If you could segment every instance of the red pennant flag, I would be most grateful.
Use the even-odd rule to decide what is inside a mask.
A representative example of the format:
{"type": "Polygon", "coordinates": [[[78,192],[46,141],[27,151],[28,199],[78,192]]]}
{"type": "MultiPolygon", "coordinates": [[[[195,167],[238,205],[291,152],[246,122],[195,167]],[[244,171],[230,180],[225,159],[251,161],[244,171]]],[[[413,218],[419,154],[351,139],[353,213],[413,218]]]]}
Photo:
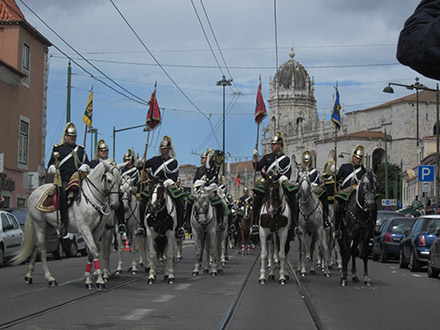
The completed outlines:
{"type": "Polygon", "coordinates": [[[153,93],[152,93],[150,101],[148,102],[149,106],[149,110],[147,114],[146,123],[151,130],[152,130],[158,126],[159,126],[161,122],[161,118],[159,106],[156,97],[156,91],[155,89],[153,93]]]}
{"type": "Polygon", "coordinates": [[[267,113],[263,98],[261,91],[261,79],[259,84],[258,89],[256,101],[255,116],[255,122],[258,124],[260,124],[267,115],[267,113]]]}
{"type": "Polygon", "coordinates": [[[236,181],[238,186],[240,186],[241,183],[242,185],[242,183],[239,178],[237,173],[236,175],[236,181]]]}

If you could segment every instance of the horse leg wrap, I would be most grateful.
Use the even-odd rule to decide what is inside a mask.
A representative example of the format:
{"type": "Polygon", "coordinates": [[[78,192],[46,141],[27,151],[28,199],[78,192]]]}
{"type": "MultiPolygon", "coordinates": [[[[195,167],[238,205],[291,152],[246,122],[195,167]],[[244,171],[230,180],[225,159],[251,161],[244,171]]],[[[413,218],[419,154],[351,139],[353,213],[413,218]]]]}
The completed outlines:
{"type": "Polygon", "coordinates": [[[94,259],[94,266],[96,270],[100,270],[100,266],[99,259],[94,259]]]}
{"type": "Polygon", "coordinates": [[[87,262],[86,267],[86,273],[91,273],[92,265],[90,262],[87,262]]]}

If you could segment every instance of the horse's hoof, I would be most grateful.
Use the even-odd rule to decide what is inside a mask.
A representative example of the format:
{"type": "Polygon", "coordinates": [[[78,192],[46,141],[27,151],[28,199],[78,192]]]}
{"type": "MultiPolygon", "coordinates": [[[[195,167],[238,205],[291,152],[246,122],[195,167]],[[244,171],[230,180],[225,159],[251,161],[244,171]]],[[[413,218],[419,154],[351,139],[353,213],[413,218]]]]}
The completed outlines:
{"type": "Polygon", "coordinates": [[[359,283],[359,278],[357,276],[353,276],[352,281],[356,283],[359,283]]]}
{"type": "Polygon", "coordinates": [[[264,284],[262,285],[266,284],[266,280],[264,279],[260,279],[259,282],[259,284],[264,284]]]}
{"type": "Polygon", "coordinates": [[[306,272],[302,272],[299,274],[303,277],[307,276],[306,275],[306,272]]]}
{"type": "Polygon", "coordinates": [[[328,278],[332,277],[331,276],[331,274],[329,273],[325,273],[325,277],[328,278]]]}
{"type": "Polygon", "coordinates": [[[145,263],[141,262],[137,265],[142,268],[144,265],[144,264],[145,263]]]}
{"type": "Polygon", "coordinates": [[[150,272],[150,267],[146,267],[148,268],[145,268],[145,272],[148,273],[150,272]]]}
{"type": "Polygon", "coordinates": [[[89,283],[88,283],[84,286],[86,286],[86,289],[91,290],[95,289],[94,288],[93,284],[89,283]]]}
{"type": "Polygon", "coordinates": [[[285,279],[288,281],[290,278],[290,276],[289,275],[285,275],[285,279]]]}
{"type": "Polygon", "coordinates": [[[342,272],[342,267],[338,267],[338,272],[342,272]]]}
{"type": "Polygon", "coordinates": [[[306,262],[310,262],[311,260],[311,258],[310,257],[306,257],[305,260],[306,262]]]}
{"type": "Polygon", "coordinates": [[[223,275],[223,269],[219,269],[218,272],[219,275],[223,275]]]}
{"type": "Polygon", "coordinates": [[[364,280],[364,284],[369,287],[373,286],[372,285],[371,281],[370,280],[366,280],[365,282],[364,280]]]}
{"type": "Polygon", "coordinates": [[[193,272],[192,275],[194,277],[198,276],[199,272],[193,272]]]}
{"type": "Polygon", "coordinates": [[[147,282],[149,285],[150,283],[150,285],[155,283],[155,278],[149,278],[147,282]]]}
{"type": "Polygon", "coordinates": [[[180,261],[181,259],[182,261],[182,257],[177,257],[176,260],[180,261]]]}
{"type": "Polygon", "coordinates": [[[25,276],[25,283],[31,285],[33,282],[32,278],[30,277],[25,276]]]}
{"type": "Polygon", "coordinates": [[[212,272],[209,274],[213,277],[217,276],[218,273],[216,272],[212,272]]]}
{"type": "Polygon", "coordinates": [[[341,279],[340,281],[340,285],[344,287],[347,286],[347,280],[345,279],[341,279]]]}
{"type": "Polygon", "coordinates": [[[50,282],[49,280],[48,286],[49,284],[49,288],[53,288],[58,286],[58,282],[57,284],[56,280],[51,280],[50,282]]]}
{"type": "Polygon", "coordinates": [[[280,285],[285,285],[286,283],[286,279],[280,279],[279,282],[280,285]]]}
{"type": "Polygon", "coordinates": [[[329,270],[333,270],[333,266],[331,265],[328,266],[329,270]]]}
{"type": "Polygon", "coordinates": [[[268,280],[274,280],[275,278],[275,276],[273,275],[269,275],[268,278],[268,280]]]}
{"type": "Polygon", "coordinates": [[[120,275],[122,272],[122,270],[116,270],[115,274],[118,275],[120,275]]]}
{"type": "Polygon", "coordinates": [[[226,262],[222,261],[224,262],[221,262],[221,266],[226,266],[226,262]]]}
{"type": "Polygon", "coordinates": [[[104,283],[108,283],[109,282],[109,278],[108,277],[104,277],[104,279],[103,277],[104,283]]]}
{"type": "Polygon", "coordinates": [[[106,286],[102,283],[96,283],[96,288],[98,291],[102,291],[105,287],[106,286]]]}
{"type": "Polygon", "coordinates": [[[167,281],[169,279],[169,275],[164,275],[164,281],[167,281]]]}
{"type": "Polygon", "coordinates": [[[132,275],[136,275],[137,273],[137,271],[136,270],[132,270],[131,273],[132,275]]]}
{"type": "Polygon", "coordinates": [[[209,272],[208,268],[207,270],[206,268],[204,271],[203,269],[203,274],[208,274],[209,272]]]}
{"type": "Polygon", "coordinates": [[[316,275],[316,271],[314,270],[310,270],[310,274],[312,275],[316,275]]]}
{"type": "Polygon", "coordinates": [[[174,284],[175,282],[175,278],[168,278],[167,283],[170,284],[174,284]]]}

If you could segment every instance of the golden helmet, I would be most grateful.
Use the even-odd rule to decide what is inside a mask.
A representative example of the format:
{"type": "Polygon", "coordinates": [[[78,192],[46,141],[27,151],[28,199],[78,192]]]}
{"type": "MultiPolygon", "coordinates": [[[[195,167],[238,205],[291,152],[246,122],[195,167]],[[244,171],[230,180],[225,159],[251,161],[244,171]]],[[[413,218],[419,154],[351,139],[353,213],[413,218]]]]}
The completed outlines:
{"type": "Polygon", "coordinates": [[[246,193],[250,192],[249,191],[248,187],[245,185],[243,188],[243,192],[246,193]]]}
{"type": "Polygon", "coordinates": [[[281,144],[282,147],[281,152],[284,153],[285,153],[285,144],[284,142],[283,133],[278,131],[274,137],[272,137],[271,142],[272,146],[274,144],[281,144]]]}
{"type": "Polygon", "coordinates": [[[61,143],[62,145],[65,141],[65,136],[77,136],[77,132],[75,124],[71,122],[67,123],[64,129],[61,141],[61,143]]]}
{"type": "Polygon", "coordinates": [[[124,154],[123,159],[124,162],[130,161],[134,161],[135,159],[135,153],[133,149],[128,149],[128,152],[124,154]]]}
{"type": "Polygon", "coordinates": [[[174,149],[173,147],[171,138],[169,136],[165,135],[162,140],[159,148],[160,150],[164,149],[168,149],[168,147],[171,151],[171,156],[174,157],[175,155],[174,149]]]}
{"type": "Polygon", "coordinates": [[[364,147],[361,145],[357,145],[354,149],[352,153],[352,157],[353,156],[357,158],[362,160],[364,156],[364,147]]]}
{"type": "Polygon", "coordinates": [[[103,139],[101,140],[99,140],[97,144],[98,151],[107,151],[109,150],[108,146],[103,139]]]}
{"type": "Polygon", "coordinates": [[[310,151],[309,150],[305,150],[303,153],[303,159],[302,157],[303,163],[307,163],[305,162],[311,163],[312,159],[312,155],[310,151]]]}

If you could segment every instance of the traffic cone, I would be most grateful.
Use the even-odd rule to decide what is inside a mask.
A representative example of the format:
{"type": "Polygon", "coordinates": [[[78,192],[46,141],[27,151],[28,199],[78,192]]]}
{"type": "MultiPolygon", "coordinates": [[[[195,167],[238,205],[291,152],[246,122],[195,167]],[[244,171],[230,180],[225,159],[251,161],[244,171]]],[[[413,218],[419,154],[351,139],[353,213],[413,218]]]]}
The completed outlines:
{"type": "Polygon", "coordinates": [[[124,251],[130,251],[130,247],[128,239],[126,239],[125,242],[125,247],[124,251]]]}

